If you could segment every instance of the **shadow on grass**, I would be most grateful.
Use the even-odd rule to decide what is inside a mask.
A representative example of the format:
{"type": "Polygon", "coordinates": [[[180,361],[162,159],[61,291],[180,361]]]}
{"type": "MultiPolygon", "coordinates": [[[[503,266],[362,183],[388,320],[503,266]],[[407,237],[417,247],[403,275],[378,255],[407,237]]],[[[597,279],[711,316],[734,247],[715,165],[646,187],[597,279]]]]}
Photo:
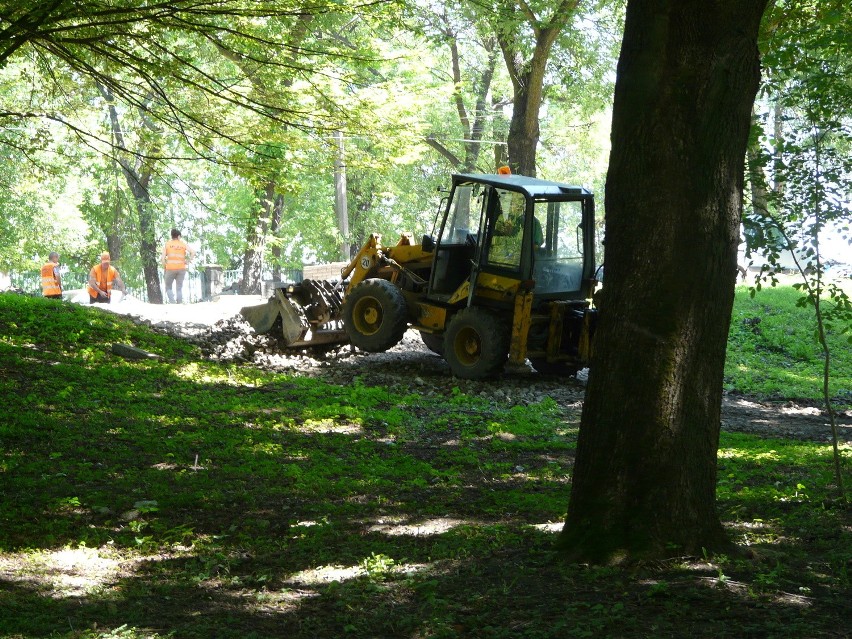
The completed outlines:
{"type": "MultiPolygon", "coordinates": [[[[78,597],[48,596],[20,583],[2,583],[3,618],[0,630],[13,636],[55,636],[58,631],[127,626],[162,636],[195,637],[506,637],[843,637],[849,606],[842,598],[765,595],[737,579],[720,575],[709,565],[645,567],[631,574],[614,570],[563,566],[548,550],[553,535],[525,530],[496,550],[484,551],[468,541],[464,557],[430,560],[427,565],[410,562],[401,570],[371,571],[329,580],[307,573],[294,574],[285,553],[253,556],[250,547],[222,566],[196,558],[154,559],[139,566],[134,575],[117,579],[99,593],[78,597]]],[[[395,541],[396,552],[413,557],[441,555],[440,540],[410,538],[395,541]]],[[[341,547],[357,545],[362,553],[383,543],[371,535],[358,541],[340,540],[341,547]]]]}
{"type": "Polygon", "coordinates": [[[679,560],[627,570],[564,565],[551,550],[567,501],[574,442],[572,432],[560,419],[528,410],[517,413],[471,397],[428,398],[376,388],[332,386],[321,382],[205,366],[190,362],[127,362],[80,352],[60,355],[6,345],[0,349],[0,392],[8,411],[0,430],[3,443],[0,551],[0,632],[12,637],[101,636],[96,630],[127,626],[134,636],[217,637],[791,637],[841,637],[848,629],[848,512],[839,511],[814,519],[811,504],[779,501],[778,495],[749,490],[783,466],[784,486],[798,484],[817,456],[792,464],[754,446],[755,438],[737,439],[731,448],[749,448],[752,453],[723,462],[734,481],[720,503],[732,530],[758,549],[758,560],[679,560]],[[827,541],[815,547],[796,527],[827,541]],[[107,562],[99,573],[84,560],[107,562]],[[766,528],[753,527],[759,514],[765,514],[766,528]]]}

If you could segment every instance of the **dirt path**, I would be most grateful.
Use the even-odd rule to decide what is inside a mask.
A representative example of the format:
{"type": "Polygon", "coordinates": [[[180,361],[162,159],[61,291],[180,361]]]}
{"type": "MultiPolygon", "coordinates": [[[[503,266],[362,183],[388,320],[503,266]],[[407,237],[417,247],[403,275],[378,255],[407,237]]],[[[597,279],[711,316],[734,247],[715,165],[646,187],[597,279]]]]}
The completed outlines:
{"type": "Polygon", "coordinates": [[[219,295],[213,301],[188,304],[151,304],[129,296],[116,303],[99,306],[99,308],[122,315],[130,316],[147,322],[153,325],[163,323],[187,327],[195,327],[199,329],[212,326],[218,321],[234,317],[242,307],[266,303],[266,298],[259,295],[219,295]]]}
{"type": "MultiPolygon", "coordinates": [[[[815,406],[800,405],[792,401],[773,403],[763,403],[737,396],[727,396],[723,399],[722,412],[722,428],[727,431],[753,433],[761,436],[829,442],[833,439],[827,412],[815,406]]],[[[852,443],[852,411],[844,411],[836,415],[839,441],[852,443]]]]}

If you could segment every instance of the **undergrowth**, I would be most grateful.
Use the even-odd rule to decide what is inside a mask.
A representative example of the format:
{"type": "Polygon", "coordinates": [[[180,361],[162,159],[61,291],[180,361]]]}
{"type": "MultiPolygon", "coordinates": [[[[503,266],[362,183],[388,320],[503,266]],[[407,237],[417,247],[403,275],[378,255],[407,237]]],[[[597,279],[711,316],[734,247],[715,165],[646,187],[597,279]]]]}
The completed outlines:
{"type": "Polygon", "coordinates": [[[0,294],[0,443],[0,637],[86,639],[301,637],[841,637],[849,630],[851,545],[849,513],[831,500],[831,449],[823,444],[723,433],[719,456],[718,510],[732,538],[751,555],[734,557],[680,557],[631,569],[565,565],[552,550],[566,512],[579,412],[547,400],[515,407],[458,391],[428,395],[373,386],[366,377],[344,387],[315,379],[203,361],[195,348],[99,309],[0,294]],[[124,360],[109,352],[114,342],[128,343],[161,355],[159,360],[124,360]]]}

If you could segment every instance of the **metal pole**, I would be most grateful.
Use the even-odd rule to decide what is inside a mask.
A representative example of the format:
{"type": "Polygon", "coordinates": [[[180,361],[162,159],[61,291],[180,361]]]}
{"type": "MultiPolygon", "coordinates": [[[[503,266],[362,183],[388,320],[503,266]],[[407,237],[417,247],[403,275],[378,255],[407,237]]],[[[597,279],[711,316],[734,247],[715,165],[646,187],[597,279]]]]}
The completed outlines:
{"type": "Polygon", "coordinates": [[[345,163],[344,140],[342,131],[335,131],[334,136],[337,143],[337,153],[334,166],[335,174],[335,208],[338,224],[338,228],[342,237],[340,247],[340,256],[342,261],[347,261],[350,259],[348,242],[349,242],[349,230],[347,188],[345,169],[345,163]]]}

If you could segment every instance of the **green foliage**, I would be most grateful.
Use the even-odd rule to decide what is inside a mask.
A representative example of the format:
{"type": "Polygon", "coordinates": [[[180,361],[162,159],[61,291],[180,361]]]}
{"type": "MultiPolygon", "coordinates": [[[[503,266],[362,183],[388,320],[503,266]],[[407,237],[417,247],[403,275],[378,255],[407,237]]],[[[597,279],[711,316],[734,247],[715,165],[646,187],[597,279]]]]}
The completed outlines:
{"type": "MultiPolygon", "coordinates": [[[[438,187],[446,187],[451,166],[425,142],[431,134],[457,155],[474,133],[483,140],[476,168],[491,171],[508,132],[507,97],[511,92],[509,75],[498,62],[490,93],[480,105],[475,78],[488,58],[500,58],[492,29],[471,6],[434,6],[456,29],[464,78],[455,83],[445,39],[419,10],[393,3],[364,4],[343,2],[307,7],[290,3],[225,1],[215,7],[179,0],[162,13],[137,3],[88,0],[74,4],[16,5],[0,13],[0,23],[13,35],[0,48],[0,93],[3,97],[0,186],[0,268],[34,276],[46,253],[56,249],[73,272],[85,272],[105,246],[120,256],[123,278],[140,287],[143,258],[149,262],[171,227],[180,227],[203,261],[238,269],[249,249],[261,248],[265,265],[293,266],[338,259],[340,237],[334,214],[334,131],[343,131],[349,190],[350,245],[359,246],[370,232],[392,241],[403,231],[420,234],[432,231],[438,187]],[[262,200],[270,183],[284,204],[279,229],[262,216],[262,200]],[[470,117],[487,115],[475,127],[461,125],[454,96],[462,95],[470,117]],[[113,94],[117,127],[110,127],[105,95],[113,94]],[[132,192],[145,167],[150,173],[144,191],[132,192]],[[19,32],[25,15],[31,28],[19,32]],[[135,176],[128,180],[118,161],[135,176]]],[[[604,7],[590,29],[571,34],[563,40],[557,70],[549,76],[548,117],[543,121],[542,174],[592,185],[602,181],[601,149],[606,147],[606,133],[587,136],[588,120],[597,114],[610,88],[602,75],[611,65],[612,43],[619,21],[604,7]],[[584,67],[582,82],[569,70],[584,67]]]]}
{"type": "Polygon", "coordinates": [[[368,134],[365,123],[375,121],[376,95],[400,105],[395,84],[357,89],[379,57],[369,53],[372,44],[388,25],[384,6],[343,3],[307,8],[287,3],[227,1],[212,7],[178,0],[164,13],[135,3],[88,0],[69,6],[53,4],[0,11],[0,20],[9,38],[0,48],[0,91],[5,99],[0,147],[26,161],[21,169],[13,159],[3,182],[14,194],[3,208],[14,212],[0,242],[0,265],[29,271],[47,249],[73,256],[78,269],[105,246],[125,256],[124,275],[133,284],[142,264],[153,265],[158,245],[171,226],[181,227],[207,260],[231,266],[241,258],[258,206],[235,201],[226,194],[207,196],[222,180],[202,175],[198,159],[228,165],[255,195],[273,181],[277,192],[291,197],[288,234],[268,247],[285,246],[284,265],[297,265],[308,257],[328,259],[328,245],[335,245],[328,130],[344,127],[368,134]],[[53,220],[58,195],[64,200],[62,208],[81,212],[89,225],[75,228],[85,245],[74,245],[53,220]],[[37,167],[47,165],[80,189],[63,194],[62,183],[26,176],[27,161],[37,167]],[[109,95],[115,96],[112,126],[104,125],[109,95]],[[322,188],[313,190],[313,175],[325,178],[322,188]],[[292,233],[292,228],[308,229],[307,234],[292,233]]]}
{"type": "Polygon", "coordinates": [[[746,219],[746,227],[753,230],[748,249],[767,252],[767,262],[761,268],[761,278],[775,282],[782,265],[780,254],[787,251],[801,280],[797,288],[804,294],[797,304],[812,308],[817,323],[816,342],[820,345],[824,362],[822,381],[822,402],[828,412],[833,436],[836,479],[840,496],[846,499],[839,445],[837,422],[833,408],[831,359],[833,350],[828,337],[830,324],[844,332],[852,332],[852,304],[846,290],[828,279],[829,240],[834,240],[835,259],[847,260],[852,239],[849,231],[851,218],[848,195],[852,181],[852,93],[847,77],[852,69],[849,38],[838,34],[836,25],[852,18],[848,3],[835,2],[821,3],[779,3],[766,13],[763,45],[767,52],[764,61],[768,70],[764,91],[773,103],[771,128],[766,117],[758,118],[756,136],[763,143],[759,148],[753,144],[749,154],[754,205],[751,220],[746,219]]]}
{"type": "Polygon", "coordinates": [[[801,282],[795,286],[803,293],[799,305],[812,307],[819,323],[827,321],[840,331],[852,331],[852,306],[846,290],[831,280],[829,268],[834,260],[848,259],[850,244],[850,212],[848,198],[852,169],[852,93],[847,79],[851,71],[849,38],[837,32],[836,25],[852,18],[847,3],[832,2],[824,3],[781,3],[766,14],[762,45],[766,71],[763,92],[770,108],[760,104],[753,137],[756,141],[750,153],[752,192],[760,195],[746,212],[747,250],[767,255],[761,279],[775,280],[783,266],[800,274],[801,282]]]}
{"type": "Polygon", "coordinates": [[[727,528],[754,557],[679,558],[627,571],[617,567],[566,566],[554,560],[553,542],[566,512],[579,412],[547,400],[529,405],[431,389],[426,393],[371,385],[368,374],[347,386],[200,360],[195,348],[99,309],[4,293],[0,298],[0,493],[0,562],[4,576],[0,635],[101,639],[156,637],[311,637],[369,636],[594,637],[700,636],[741,637],[830,636],[847,621],[850,553],[847,512],[829,500],[830,452],[826,445],[722,433],[719,462],[719,508],[727,528]],[[131,343],[164,356],[159,361],[127,361],[108,352],[112,342],[131,343]]]}
{"type": "MultiPolygon", "coordinates": [[[[0,270],[22,273],[39,269],[51,251],[59,251],[65,260],[82,249],[87,228],[81,222],[74,207],[76,192],[74,181],[67,179],[63,159],[55,154],[58,142],[56,130],[47,123],[12,115],[0,118],[0,198],[0,270]]],[[[39,83],[32,65],[21,63],[0,68],[0,93],[3,97],[4,109],[8,109],[18,101],[39,99],[38,89],[28,83],[39,83]]]]}

